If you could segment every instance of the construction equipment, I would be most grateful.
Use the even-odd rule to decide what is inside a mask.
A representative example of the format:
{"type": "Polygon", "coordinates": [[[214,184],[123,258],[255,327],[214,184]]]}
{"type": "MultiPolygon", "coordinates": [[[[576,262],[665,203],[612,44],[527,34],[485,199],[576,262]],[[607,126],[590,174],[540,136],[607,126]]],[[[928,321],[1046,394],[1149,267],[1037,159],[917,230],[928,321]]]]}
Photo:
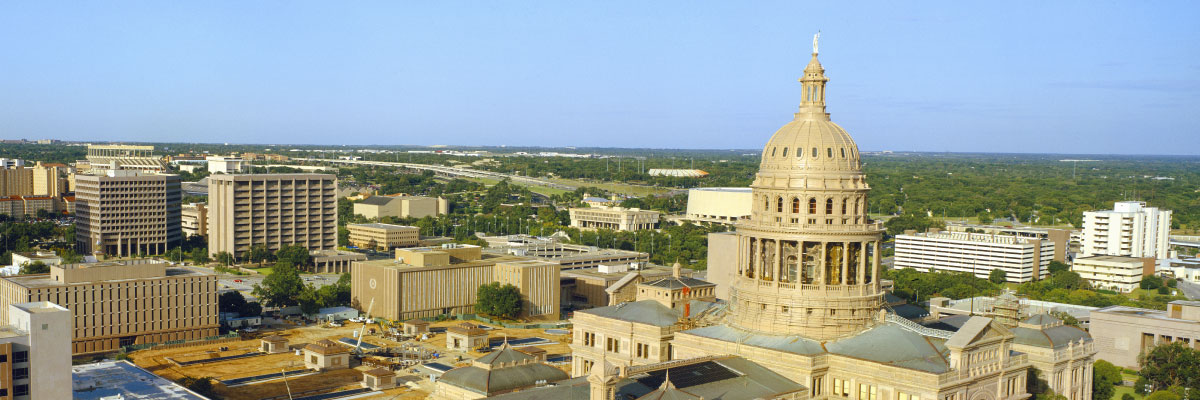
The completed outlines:
{"type": "Polygon", "coordinates": [[[357,354],[361,354],[360,348],[365,330],[367,326],[370,322],[370,313],[373,307],[374,302],[374,298],[372,298],[367,309],[366,314],[367,319],[363,323],[358,334],[358,339],[356,344],[352,351],[353,353],[357,354]]]}

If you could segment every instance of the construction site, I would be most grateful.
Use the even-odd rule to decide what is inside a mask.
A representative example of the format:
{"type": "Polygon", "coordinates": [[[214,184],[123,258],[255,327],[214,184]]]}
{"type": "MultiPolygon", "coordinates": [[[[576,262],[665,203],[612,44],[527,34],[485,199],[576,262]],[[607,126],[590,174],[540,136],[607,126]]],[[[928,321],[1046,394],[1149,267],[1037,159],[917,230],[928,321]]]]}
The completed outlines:
{"type": "Polygon", "coordinates": [[[434,380],[449,369],[464,366],[506,342],[514,348],[540,352],[555,366],[570,373],[570,331],[561,329],[511,329],[458,320],[437,322],[415,321],[394,325],[384,322],[323,323],[305,326],[291,325],[285,322],[265,325],[263,329],[235,340],[173,348],[154,348],[128,353],[131,361],[159,376],[177,382],[184,378],[212,378],[215,395],[228,400],[292,399],[303,400],[368,398],[399,399],[418,399],[427,397],[434,390],[434,380]],[[456,332],[464,331],[463,325],[471,328],[472,341],[460,342],[456,332]]]}

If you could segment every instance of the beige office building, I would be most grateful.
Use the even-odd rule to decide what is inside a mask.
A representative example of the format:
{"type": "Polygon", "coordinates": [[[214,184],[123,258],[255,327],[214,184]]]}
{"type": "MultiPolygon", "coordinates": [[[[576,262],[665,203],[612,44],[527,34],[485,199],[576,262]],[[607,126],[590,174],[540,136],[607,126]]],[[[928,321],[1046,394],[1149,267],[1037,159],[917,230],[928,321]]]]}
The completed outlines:
{"type": "Polygon", "coordinates": [[[208,211],[209,219],[208,249],[211,255],[224,251],[240,257],[256,245],[264,245],[273,252],[284,245],[299,245],[311,250],[337,249],[337,184],[335,175],[323,174],[252,174],[230,175],[220,174],[208,177],[209,191],[208,211]]]}
{"type": "Polygon", "coordinates": [[[185,237],[194,235],[207,236],[208,232],[208,211],[206,203],[201,202],[181,205],[181,230],[185,237]]]}
{"type": "Polygon", "coordinates": [[[76,243],[81,254],[103,253],[108,256],[124,257],[137,254],[150,255],[164,254],[168,249],[182,244],[180,178],[176,175],[158,174],[124,170],[109,170],[100,175],[80,175],[76,177],[76,243]]]}
{"type": "Polygon", "coordinates": [[[0,326],[0,400],[52,399],[69,399],[73,396],[71,385],[64,385],[63,374],[69,374],[71,366],[71,312],[64,307],[48,302],[32,302],[7,305],[7,323],[0,326]]]}
{"type": "Polygon", "coordinates": [[[370,249],[386,251],[399,247],[410,247],[417,246],[420,241],[419,227],[377,223],[369,223],[367,224],[350,224],[346,226],[349,232],[349,241],[351,245],[364,249],[370,249]]]}
{"type": "Polygon", "coordinates": [[[1116,256],[1093,256],[1089,257],[1081,257],[1074,260],[1071,270],[1079,274],[1081,278],[1090,282],[1094,288],[1112,290],[1124,293],[1131,292],[1139,287],[1141,279],[1145,276],[1153,275],[1155,271],[1155,260],[1151,257],[1139,258],[1116,256]]]}
{"type": "Polygon", "coordinates": [[[33,171],[31,168],[19,167],[9,167],[7,168],[0,168],[0,196],[30,196],[34,194],[33,187],[33,171]]]}
{"type": "Polygon", "coordinates": [[[38,162],[32,169],[32,194],[36,196],[44,196],[57,197],[68,191],[66,177],[65,179],[66,166],[62,164],[45,164],[38,162]]]}
{"type": "Polygon", "coordinates": [[[634,231],[657,228],[661,214],[657,211],[643,210],[635,208],[609,207],[590,207],[586,208],[573,208],[569,209],[572,227],[587,229],[606,229],[626,231],[634,231]]]}
{"type": "Polygon", "coordinates": [[[977,233],[1017,237],[1015,238],[1036,239],[1055,243],[1055,250],[1052,260],[1067,263],[1067,254],[1071,247],[1072,237],[1073,232],[1069,230],[1058,229],[989,225],[969,224],[964,223],[946,222],[946,230],[950,232],[977,233]]]}
{"type": "Polygon", "coordinates": [[[1110,306],[1091,312],[1090,330],[1095,339],[1098,352],[1096,358],[1108,361],[1119,367],[1139,369],[1138,358],[1140,354],[1149,352],[1154,346],[1174,342],[1182,342],[1189,347],[1200,349],[1200,301],[1177,301],[1168,302],[1167,311],[1146,309],[1123,306],[1110,306]]]}
{"type": "Polygon", "coordinates": [[[377,196],[369,197],[354,204],[354,213],[372,220],[387,216],[402,218],[420,218],[445,214],[449,213],[449,204],[446,199],[420,196],[409,196],[405,195],[397,196],[377,196]]]}
{"type": "Polygon", "coordinates": [[[47,301],[64,306],[72,312],[72,353],[76,355],[117,351],[123,346],[205,338],[218,335],[217,284],[215,275],[185,268],[173,267],[160,260],[134,260],[130,261],[52,266],[49,274],[15,276],[0,278],[0,310],[7,314],[9,305],[28,302],[47,301]]]}
{"type": "Polygon", "coordinates": [[[557,319],[559,302],[556,290],[559,285],[557,266],[553,268],[530,264],[528,258],[483,253],[479,246],[447,244],[440,247],[397,249],[395,260],[376,260],[356,262],[352,266],[352,298],[357,307],[364,310],[374,300],[372,315],[396,321],[447,315],[473,313],[478,286],[495,282],[506,282],[518,287],[526,304],[524,308],[528,311],[547,314],[525,316],[541,319],[557,319]],[[498,268],[498,264],[513,264],[498,268]]]}

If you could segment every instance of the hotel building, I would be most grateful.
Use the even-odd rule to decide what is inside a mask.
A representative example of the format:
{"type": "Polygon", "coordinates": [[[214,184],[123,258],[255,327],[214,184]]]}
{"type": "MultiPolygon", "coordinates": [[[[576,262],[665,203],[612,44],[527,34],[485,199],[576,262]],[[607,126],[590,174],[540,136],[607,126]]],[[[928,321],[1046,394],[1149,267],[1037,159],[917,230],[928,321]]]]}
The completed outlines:
{"type": "Polygon", "coordinates": [[[1093,256],[1077,258],[1070,269],[1079,274],[1081,278],[1090,282],[1094,288],[1112,290],[1125,293],[1129,293],[1138,288],[1143,277],[1153,275],[1155,271],[1155,260],[1151,257],[1139,258],[1116,256],[1093,256]]]}

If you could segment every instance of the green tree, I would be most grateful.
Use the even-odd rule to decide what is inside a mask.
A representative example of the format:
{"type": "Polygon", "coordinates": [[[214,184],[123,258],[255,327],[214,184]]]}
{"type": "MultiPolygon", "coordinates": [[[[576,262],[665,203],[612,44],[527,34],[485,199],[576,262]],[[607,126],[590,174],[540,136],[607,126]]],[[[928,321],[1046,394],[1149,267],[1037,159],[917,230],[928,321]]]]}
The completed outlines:
{"type": "Polygon", "coordinates": [[[229,266],[235,263],[235,260],[232,254],[222,251],[215,254],[215,260],[223,266],[229,266]]]}
{"type": "Polygon", "coordinates": [[[1182,398],[1173,392],[1166,390],[1161,390],[1152,393],[1148,396],[1143,399],[1145,400],[1179,400],[1182,398]]]}
{"type": "Polygon", "coordinates": [[[1121,400],[1135,400],[1135,397],[1130,393],[1125,393],[1121,395],[1121,400]]]}
{"type": "Polygon", "coordinates": [[[1115,392],[1115,388],[1122,383],[1123,379],[1121,373],[1121,369],[1107,361],[1099,360],[1094,363],[1093,374],[1093,400],[1108,400],[1112,398],[1115,392]]]}
{"type": "Polygon", "coordinates": [[[1177,342],[1156,346],[1148,353],[1139,356],[1139,363],[1142,368],[1140,374],[1153,387],[1159,389],[1177,386],[1200,390],[1200,350],[1193,349],[1186,346],[1181,342],[1177,342]]]}
{"type": "Polygon", "coordinates": [[[1049,263],[1047,268],[1049,273],[1051,274],[1063,271],[1067,271],[1070,269],[1069,265],[1059,261],[1055,260],[1049,263]]]}
{"type": "Polygon", "coordinates": [[[1003,284],[1007,278],[1007,274],[1005,270],[998,268],[992,270],[989,274],[989,281],[995,284],[1003,284]]]}
{"type": "Polygon", "coordinates": [[[1141,289],[1152,290],[1158,289],[1163,286],[1163,282],[1161,278],[1153,275],[1147,275],[1142,278],[1139,285],[1141,289]]]}
{"type": "Polygon", "coordinates": [[[480,286],[477,290],[477,301],[475,309],[477,313],[494,316],[509,318],[514,318],[520,313],[522,301],[519,291],[516,287],[510,284],[506,284],[502,286],[497,282],[493,282],[488,284],[480,286]]]}
{"type": "Polygon", "coordinates": [[[311,260],[309,250],[303,246],[295,245],[285,245],[275,252],[275,257],[278,262],[286,262],[295,267],[301,267],[308,266],[311,260]]]}
{"type": "Polygon", "coordinates": [[[246,257],[250,262],[257,263],[261,266],[265,262],[270,261],[274,259],[274,254],[263,244],[253,245],[247,253],[246,257]]]}
{"type": "Polygon", "coordinates": [[[190,257],[193,263],[200,265],[207,264],[210,260],[207,249],[203,248],[196,248],[191,250],[190,257]]]}
{"type": "Polygon", "coordinates": [[[299,304],[299,298],[305,292],[306,286],[300,276],[298,270],[287,261],[279,260],[272,268],[271,274],[264,278],[261,284],[256,284],[252,292],[266,307],[285,307],[299,304]]]}
{"type": "Polygon", "coordinates": [[[323,307],[322,300],[320,296],[319,290],[311,285],[304,285],[296,300],[304,314],[316,314],[323,307]]]}
{"type": "Polygon", "coordinates": [[[41,261],[32,261],[34,262],[29,262],[22,265],[19,270],[19,275],[38,274],[44,274],[50,272],[50,266],[41,261]]]}
{"type": "Polygon", "coordinates": [[[232,312],[239,312],[245,305],[247,303],[243,295],[237,291],[229,291],[218,295],[218,306],[219,312],[225,313],[232,312]]]}

